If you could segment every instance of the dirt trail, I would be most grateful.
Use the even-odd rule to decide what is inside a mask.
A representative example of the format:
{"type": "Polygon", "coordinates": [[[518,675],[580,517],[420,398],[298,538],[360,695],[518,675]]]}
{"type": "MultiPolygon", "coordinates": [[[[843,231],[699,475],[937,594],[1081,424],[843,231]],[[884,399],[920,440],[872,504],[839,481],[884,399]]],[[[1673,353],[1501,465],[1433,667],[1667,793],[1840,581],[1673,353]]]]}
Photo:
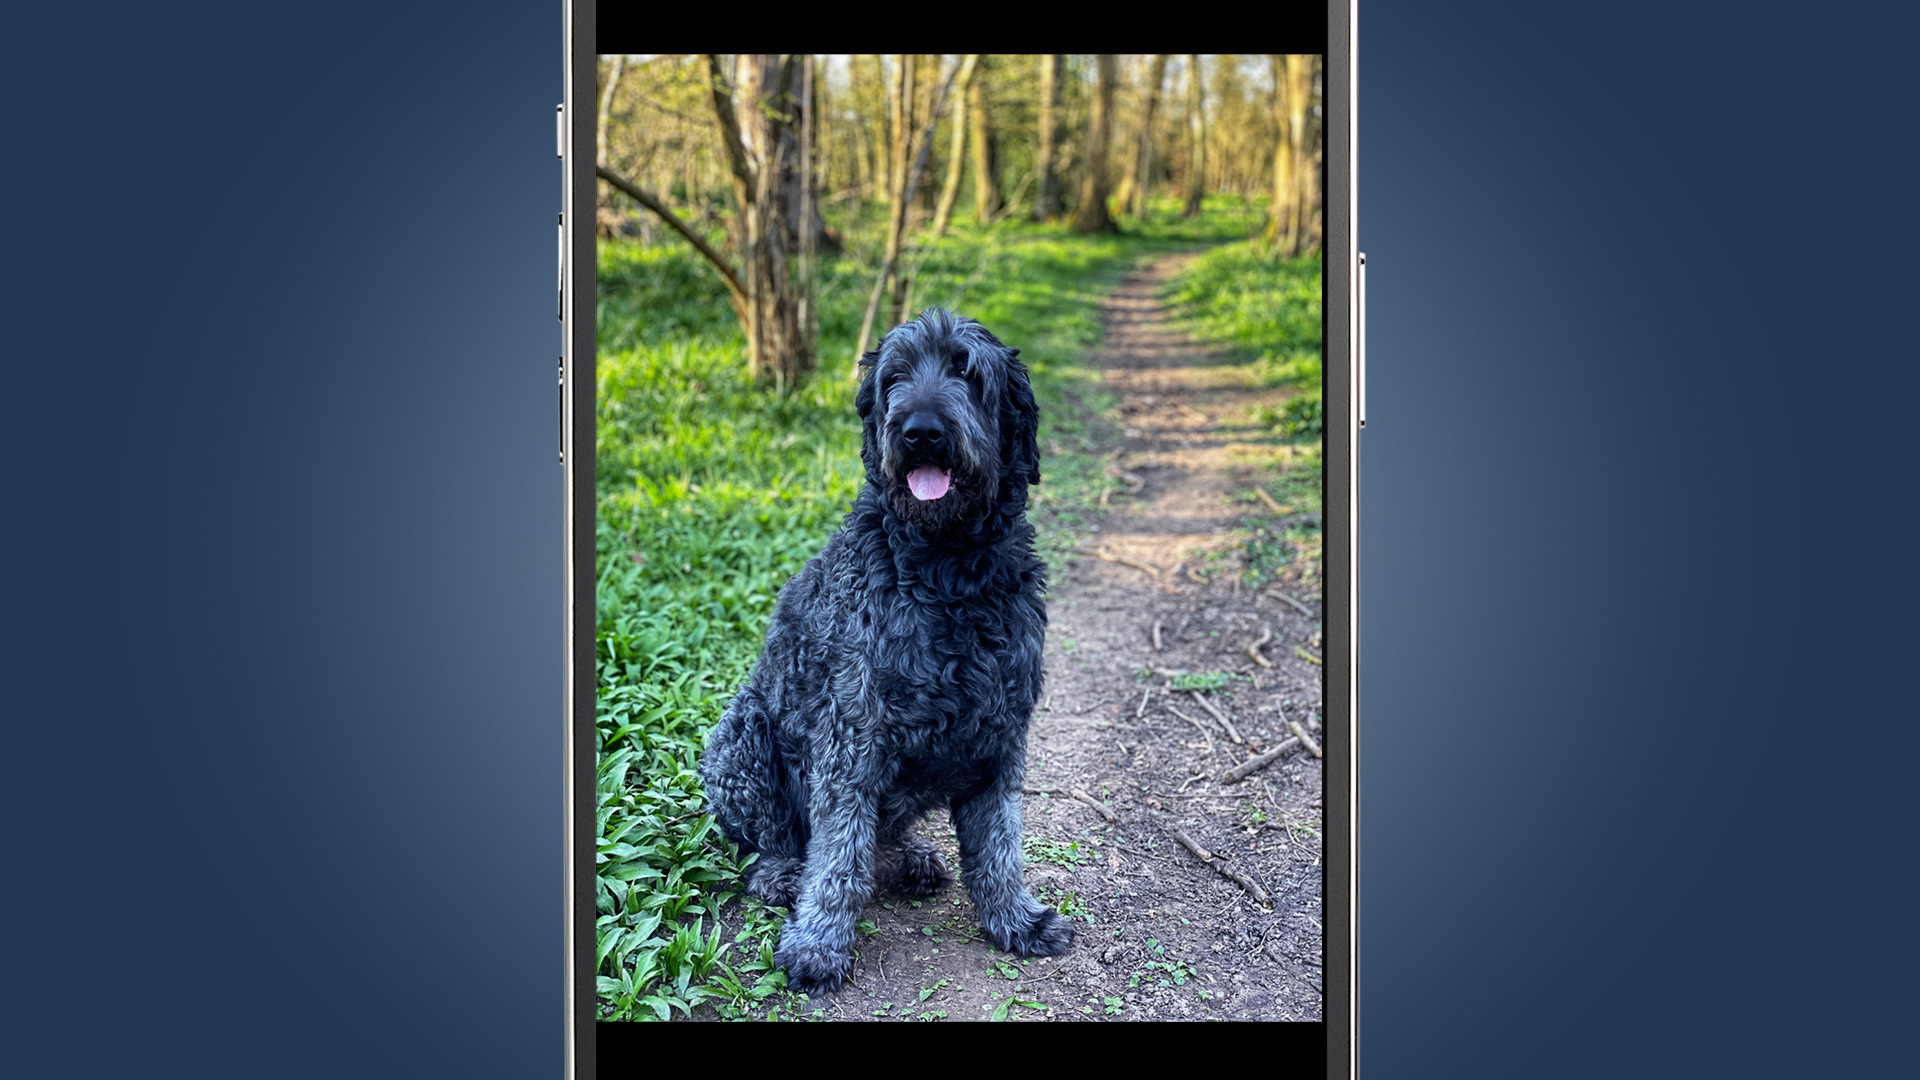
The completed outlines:
{"type": "MultiPolygon", "coordinates": [[[[1314,1020],[1321,1019],[1321,764],[1301,749],[1239,783],[1222,782],[1221,772],[1287,739],[1289,719],[1317,726],[1321,700],[1319,669],[1301,655],[1319,655],[1319,583],[1307,580],[1254,592],[1235,573],[1251,524],[1277,512],[1251,499],[1251,490],[1292,454],[1251,417],[1282,394],[1249,388],[1241,367],[1222,363],[1175,331],[1157,294],[1187,256],[1171,256],[1125,278],[1106,303],[1100,361],[1126,427],[1110,461],[1130,490],[1115,495],[1076,564],[1054,570],[1046,660],[1047,695],[1032,724],[1026,808],[1030,883],[1039,897],[1074,916],[1077,944],[1067,956],[1023,963],[981,941],[969,900],[957,884],[921,903],[883,895],[870,905],[851,985],[810,1005],[819,1018],[918,1020],[1175,1019],[1314,1020]],[[1234,673],[1230,687],[1208,696],[1244,741],[1237,744],[1194,696],[1171,689],[1169,679],[1181,673],[1234,673]],[[1266,905],[1175,842],[1178,829],[1270,895],[1266,905]],[[1257,665],[1245,648],[1267,628],[1273,635],[1262,651],[1273,667],[1257,665]],[[1082,791],[1116,819],[1073,797],[1082,791]]],[[[922,830],[959,866],[948,820],[936,814],[922,830]]]]}

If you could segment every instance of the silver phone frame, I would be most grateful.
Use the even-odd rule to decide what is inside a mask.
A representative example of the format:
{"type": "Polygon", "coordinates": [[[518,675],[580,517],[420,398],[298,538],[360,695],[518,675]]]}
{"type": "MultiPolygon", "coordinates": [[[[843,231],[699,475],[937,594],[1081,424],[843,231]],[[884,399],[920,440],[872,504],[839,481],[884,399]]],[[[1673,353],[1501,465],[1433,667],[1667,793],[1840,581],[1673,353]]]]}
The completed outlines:
{"type": "MultiPolygon", "coordinates": [[[[1358,857],[1359,436],[1363,420],[1363,262],[1357,248],[1357,0],[1331,0],[1327,7],[1325,281],[1325,403],[1327,415],[1343,418],[1343,437],[1326,440],[1324,517],[1328,556],[1324,579],[1327,848],[1323,911],[1343,913],[1326,921],[1324,984],[1329,1077],[1354,1077],[1358,1071],[1358,857]]],[[[566,919],[565,1076],[570,1080],[595,1077],[594,852],[595,711],[594,516],[594,299],[591,272],[595,257],[594,220],[595,189],[591,170],[576,184],[577,148],[594,145],[593,110],[574,107],[596,99],[595,0],[563,0],[566,98],[560,106],[564,258],[560,273],[562,443],[565,474],[565,828],[566,919]]]]}

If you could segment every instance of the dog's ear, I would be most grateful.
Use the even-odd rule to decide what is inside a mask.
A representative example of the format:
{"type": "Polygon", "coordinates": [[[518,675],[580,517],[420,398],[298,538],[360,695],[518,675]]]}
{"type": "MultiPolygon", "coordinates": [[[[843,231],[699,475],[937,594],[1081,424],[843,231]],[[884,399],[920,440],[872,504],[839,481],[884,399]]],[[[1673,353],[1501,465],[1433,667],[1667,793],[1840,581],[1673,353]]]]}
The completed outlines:
{"type": "Polygon", "coordinates": [[[1005,388],[1001,396],[1000,424],[1003,443],[1003,462],[1008,476],[1029,484],[1039,484],[1041,480],[1037,439],[1037,407],[1025,365],[1018,359],[1019,349],[1007,349],[1005,353],[1005,388]]]}
{"type": "Polygon", "coordinates": [[[861,454],[869,480],[877,484],[881,482],[881,458],[879,445],[881,412],[878,408],[877,382],[876,375],[880,352],[876,349],[863,354],[860,362],[863,373],[861,383],[855,397],[856,411],[862,420],[863,434],[861,454]]]}

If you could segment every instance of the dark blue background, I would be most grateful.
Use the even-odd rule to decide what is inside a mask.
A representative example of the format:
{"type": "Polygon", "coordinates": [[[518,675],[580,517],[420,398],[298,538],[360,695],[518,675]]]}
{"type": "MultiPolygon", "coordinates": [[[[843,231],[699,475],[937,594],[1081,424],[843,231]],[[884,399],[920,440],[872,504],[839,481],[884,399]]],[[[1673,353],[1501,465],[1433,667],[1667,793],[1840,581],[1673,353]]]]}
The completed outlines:
{"type": "MultiPolygon", "coordinates": [[[[238,5],[9,13],[5,45],[5,572],[6,1056],[37,1074],[555,1076],[561,1050],[561,471],[555,462],[552,107],[563,91],[557,4],[345,3],[297,10],[238,5]]],[[[1912,28],[1879,12],[1667,4],[1593,10],[1368,1],[1362,35],[1361,234],[1372,282],[1370,425],[1364,436],[1363,1063],[1371,1077],[1847,1074],[1876,1064],[1911,1020],[1911,724],[1910,423],[1912,28]]]]}

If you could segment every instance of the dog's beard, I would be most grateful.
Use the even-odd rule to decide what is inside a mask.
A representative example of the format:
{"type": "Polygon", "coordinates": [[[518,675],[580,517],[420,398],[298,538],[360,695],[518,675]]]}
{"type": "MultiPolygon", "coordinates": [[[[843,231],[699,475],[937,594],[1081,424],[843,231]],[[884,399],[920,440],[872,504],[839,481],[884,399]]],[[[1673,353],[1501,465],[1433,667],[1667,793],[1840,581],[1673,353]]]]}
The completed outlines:
{"type": "Polygon", "coordinates": [[[946,532],[981,515],[990,504],[994,478],[975,471],[947,457],[903,457],[889,476],[886,487],[889,507],[895,515],[929,532],[946,532]]]}

